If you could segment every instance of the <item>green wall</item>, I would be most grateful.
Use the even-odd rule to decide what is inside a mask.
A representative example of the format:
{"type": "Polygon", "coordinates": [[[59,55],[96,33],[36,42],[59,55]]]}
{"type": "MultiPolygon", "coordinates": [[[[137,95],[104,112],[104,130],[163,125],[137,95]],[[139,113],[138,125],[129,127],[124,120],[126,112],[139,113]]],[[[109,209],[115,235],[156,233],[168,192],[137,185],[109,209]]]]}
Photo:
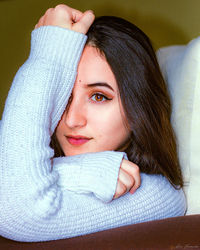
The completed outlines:
{"type": "Polygon", "coordinates": [[[0,117],[3,110],[4,103],[13,78],[18,68],[25,60],[29,54],[30,42],[30,33],[40,16],[44,13],[47,8],[53,7],[60,3],[66,3],[70,6],[84,11],[91,8],[97,16],[102,15],[114,15],[123,17],[136,24],[148,34],[152,41],[155,49],[165,46],[177,44],[184,44],[200,34],[200,0],[76,0],[72,1],[46,0],[0,0],[0,32],[1,37],[0,42],[0,111],[0,117]]]}

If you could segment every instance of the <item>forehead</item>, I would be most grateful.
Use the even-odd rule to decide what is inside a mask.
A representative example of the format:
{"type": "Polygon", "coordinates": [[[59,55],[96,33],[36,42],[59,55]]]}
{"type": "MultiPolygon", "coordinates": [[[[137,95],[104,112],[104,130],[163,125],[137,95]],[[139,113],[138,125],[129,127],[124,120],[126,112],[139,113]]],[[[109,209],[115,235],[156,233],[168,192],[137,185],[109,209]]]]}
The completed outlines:
{"type": "Polygon", "coordinates": [[[90,46],[86,46],[83,51],[78,67],[78,70],[76,82],[77,85],[89,84],[93,83],[104,82],[110,85],[113,89],[117,90],[118,88],[115,77],[110,67],[110,66],[103,55],[101,55],[99,51],[94,47],[90,46]]]}

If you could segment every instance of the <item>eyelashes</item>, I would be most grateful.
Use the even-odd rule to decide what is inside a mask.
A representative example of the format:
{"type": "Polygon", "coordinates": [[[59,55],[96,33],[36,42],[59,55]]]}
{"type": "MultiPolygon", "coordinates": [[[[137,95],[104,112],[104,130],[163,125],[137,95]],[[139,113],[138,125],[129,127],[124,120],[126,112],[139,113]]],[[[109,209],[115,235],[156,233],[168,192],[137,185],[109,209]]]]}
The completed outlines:
{"type": "MultiPolygon", "coordinates": [[[[106,95],[98,92],[94,92],[96,93],[91,93],[93,94],[89,95],[88,99],[91,103],[98,104],[102,104],[107,102],[113,100],[113,97],[109,97],[106,95]]],[[[67,112],[70,106],[73,101],[73,94],[71,94],[71,95],[66,106],[66,110],[67,112]]]]}
{"type": "Polygon", "coordinates": [[[91,97],[92,102],[98,103],[102,103],[108,101],[113,99],[111,98],[110,98],[100,93],[94,93],[91,97]]]}

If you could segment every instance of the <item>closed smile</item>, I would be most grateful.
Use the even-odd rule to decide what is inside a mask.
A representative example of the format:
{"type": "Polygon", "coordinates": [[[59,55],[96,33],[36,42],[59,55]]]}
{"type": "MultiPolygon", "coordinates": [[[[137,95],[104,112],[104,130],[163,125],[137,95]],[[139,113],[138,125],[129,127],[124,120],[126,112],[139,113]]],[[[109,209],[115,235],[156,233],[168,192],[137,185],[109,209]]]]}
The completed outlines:
{"type": "Polygon", "coordinates": [[[90,138],[79,135],[74,136],[72,135],[67,135],[66,138],[67,140],[71,145],[78,146],[85,144],[87,142],[93,138],[90,138]]]}

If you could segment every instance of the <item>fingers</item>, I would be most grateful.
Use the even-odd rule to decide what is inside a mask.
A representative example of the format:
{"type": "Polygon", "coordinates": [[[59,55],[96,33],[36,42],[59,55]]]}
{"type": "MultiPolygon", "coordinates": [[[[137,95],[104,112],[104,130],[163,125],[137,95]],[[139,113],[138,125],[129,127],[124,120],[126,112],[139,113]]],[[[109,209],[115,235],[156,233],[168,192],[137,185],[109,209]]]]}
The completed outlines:
{"type": "Polygon", "coordinates": [[[132,194],[135,192],[140,185],[141,181],[140,176],[139,167],[135,164],[127,160],[123,160],[120,168],[119,173],[117,185],[115,194],[113,198],[115,199],[129,192],[132,194]]]}
{"type": "Polygon", "coordinates": [[[75,9],[71,9],[72,13],[72,19],[74,23],[78,22],[78,20],[79,22],[82,17],[84,13],[83,13],[80,11],[75,9]]]}
{"type": "Polygon", "coordinates": [[[138,170],[137,169],[134,175],[134,178],[135,182],[133,186],[129,191],[132,195],[140,186],[141,182],[141,180],[139,172],[139,167],[138,170]]]}
{"type": "Polygon", "coordinates": [[[119,180],[118,179],[115,195],[114,194],[113,199],[117,199],[118,198],[126,193],[127,193],[127,189],[125,185],[119,180]]]}
{"type": "Polygon", "coordinates": [[[89,28],[93,22],[95,18],[95,17],[92,11],[91,10],[87,10],[89,11],[84,12],[82,16],[78,22],[73,25],[73,30],[81,33],[86,34],[89,28]]]}
{"type": "Polygon", "coordinates": [[[121,168],[119,174],[119,178],[120,182],[121,182],[125,185],[126,189],[125,192],[128,192],[133,186],[135,182],[134,178],[127,172],[121,168]]]}
{"type": "Polygon", "coordinates": [[[141,183],[140,172],[139,167],[135,164],[127,160],[123,160],[122,165],[121,163],[121,168],[134,178],[134,183],[130,190],[130,193],[133,194],[137,189],[140,185],[141,183]]]}
{"type": "Polygon", "coordinates": [[[36,23],[35,28],[39,28],[39,27],[44,25],[44,16],[42,16],[39,20],[37,24],[36,23]]]}
{"type": "Polygon", "coordinates": [[[83,15],[83,14],[81,11],[74,9],[62,4],[56,6],[53,11],[53,21],[51,25],[55,25],[61,27],[69,29],[73,29],[73,24],[79,21],[83,15]]]}
{"type": "Polygon", "coordinates": [[[135,182],[133,177],[124,170],[121,168],[120,167],[118,181],[116,191],[114,197],[114,198],[118,198],[126,193],[133,187],[134,183],[135,182]]]}
{"type": "Polygon", "coordinates": [[[86,34],[89,28],[93,22],[95,17],[92,11],[89,10],[83,13],[80,11],[69,7],[69,6],[62,4],[60,4],[53,8],[48,9],[35,26],[35,28],[39,28],[41,26],[46,26],[50,25],[53,26],[57,26],[68,29],[85,34],[86,34]]]}

